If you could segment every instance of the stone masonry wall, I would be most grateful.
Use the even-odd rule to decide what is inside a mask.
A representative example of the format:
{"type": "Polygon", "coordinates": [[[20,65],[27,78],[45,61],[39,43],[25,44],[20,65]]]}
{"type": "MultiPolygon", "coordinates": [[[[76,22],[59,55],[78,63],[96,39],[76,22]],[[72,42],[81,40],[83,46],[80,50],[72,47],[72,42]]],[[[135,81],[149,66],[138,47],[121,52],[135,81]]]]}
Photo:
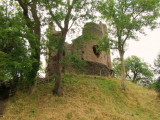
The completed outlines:
{"type": "Polygon", "coordinates": [[[112,69],[111,59],[110,54],[110,52],[103,52],[105,51],[98,52],[98,45],[97,45],[99,40],[103,38],[106,34],[102,33],[105,31],[107,32],[106,26],[101,23],[99,25],[94,23],[90,23],[86,24],[83,31],[83,35],[77,39],[78,42],[74,42],[73,40],[73,42],[71,50],[72,54],[80,56],[78,57],[83,60],[95,62],[104,64],[105,65],[110,69],[112,69]],[[92,36],[90,40],[84,40],[87,36],[88,34],[92,36]]]}
{"type": "MultiPolygon", "coordinates": [[[[98,41],[102,39],[106,35],[107,29],[105,25],[101,23],[99,24],[91,23],[87,23],[84,27],[82,34],[83,35],[77,38],[78,39],[73,40],[73,43],[71,44],[66,43],[65,45],[65,49],[64,56],[68,53],[70,53],[77,56],[80,59],[86,61],[85,69],[87,70],[86,74],[95,75],[108,76],[112,76],[113,74],[112,66],[111,61],[110,53],[108,52],[100,51],[102,52],[97,51],[98,49],[98,41]]],[[[48,77],[46,78],[52,79],[53,77],[54,71],[56,66],[55,62],[56,56],[56,52],[54,52],[50,54],[48,65],[46,70],[47,72],[46,76],[48,77]]],[[[67,72],[67,68],[65,71],[67,72]]],[[[70,68],[72,68],[71,66],[70,68]]],[[[70,71],[69,69],[68,71],[70,71]]]]}

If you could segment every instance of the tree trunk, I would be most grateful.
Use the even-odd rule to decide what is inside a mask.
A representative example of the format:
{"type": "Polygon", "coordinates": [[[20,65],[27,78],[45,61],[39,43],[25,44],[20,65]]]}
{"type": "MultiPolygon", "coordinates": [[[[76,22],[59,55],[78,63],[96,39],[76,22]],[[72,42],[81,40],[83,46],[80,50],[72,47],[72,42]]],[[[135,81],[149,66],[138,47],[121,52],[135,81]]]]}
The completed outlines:
{"type": "Polygon", "coordinates": [[[34,82],[34,80],[36,76],[39,69],[40,63],[40,42],[41,34],[41,30],[40,26],[41,28],[40,18],[38,16],[37,3],[36,1],[32,1],[32,4],[30,4],[31,9],[29,9],[29,4],[28,6],[27,1],[19,0],[18,1],[20,6],[23,10],[23,14],[26,21],[26,24],[29,29],[31,34],[35,34],[37,38],[36,39],[35,41],[31,40],[29,40],[30,45],[33,50],[33,52],[31,54],[31,58],[34,58],[36,61],[32,63],[33,68],[29,74],[29,79],[31,80],[31,84],[35,83],[34,82]],[[31,14],[33,18],[33,21],[29,14],[31,11],[31,14]]]}
{"type": "Polygon", "coordinates": [[[57,51],[56,51],[54,52],[53,52],[49,54],[48,54],[47,58],[48,56],[47,61],[46,74],[46,80],[49,82],[53,80],[53,74],[55,73],[56,65],[56,61],[57,57],[56,59],[57,51]]]}
{"type": "Polygon", "coordinates": [[[121,78],[122,80],[121,85],[123,90],[126,90],[126,80],[125,69],[124,56],[124,51],[119,51],[121,64],[121,78]]]}
{"type": "Polygon", "coordinates": [[[136,83],[137,73],[134,73],[133,80],[134,83],[136,83]]]}
{"type": "Polygon", "coordinates": [[[36,79],[35,78],[37,75],[38,69],[39,71],[40,61],[40,44],[41,34],[41,30],[40,26],[41,28],[40,18],[38,16],[37,6],[37,2],[35,1],[34,0],[31,6],[31,10],[32,16],[34,20],[33,29],[34,34],[36,35],[36,39],[33,44],[35,45],[32,45],[32,47],[35,51],[34,52],[36,53],[32,53],[33,58],[37,59],[36,60],[33,64],[33,66],[32,64],[33,68],[31,72],[32,76],[33,75],[32,79],[36,79]]]}
{"type": "Polygon", "coordinates": [[[59,45],[57,46],[59,46],[56,57],[56,64],[55,75],[56,73],[55,81],[55,85],[53,90],[53,94],[55,94],[59,96],[63,96],[62,85],[62,67],[61,62],[63,58],[64,45],[65,41],[66,34],[63,35],[63,33],[62,33],[62,37],[59,42],[59,45]]]}
{"type": "Polygon", "coordinates": [[[62,66],[60,62],[62,59],[63,51],[62,50],[58,50],[56,57],[57,57],[56,61],[56,65],[55,74],[56,74],[55,81],[55,85],[53,90],[53,94],[55,94],[59,96],[63,96],[62,87],[62,83],[61,85],[62,79],[62,66]]]}

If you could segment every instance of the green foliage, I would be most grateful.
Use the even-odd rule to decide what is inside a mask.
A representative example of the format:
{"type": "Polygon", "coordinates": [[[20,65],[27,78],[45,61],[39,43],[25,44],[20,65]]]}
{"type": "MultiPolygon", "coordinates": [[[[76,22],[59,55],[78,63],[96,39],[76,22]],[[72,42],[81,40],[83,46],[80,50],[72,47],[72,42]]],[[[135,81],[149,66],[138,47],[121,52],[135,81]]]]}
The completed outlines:
{"type": "Polygon", "coordinates": [[[154,89],[158,92],[160,93],[160,76],[157,81],[152,84],[151,85],[150,87],[154,89]]]}
{"type": "MultiPolygon", "coordinates": [[[[45,1],[45,8],[47,9],[49,17],[48,18],[49,23],[54,23],[56,28],[57,26],[60,30],[60,34],[59,39],[53,40],[51,41],[58,41],[56,42],[57,50],[57,69],[55,69],[55,71],[59,71],[58,68],[62,67],[60,63],[63,59],[63,53],[65,50],[64,48],[66,37],[69,31],[72,29],[73,32],[75,30],[71,28],[75,25],[81,24],[79,22],[82,20],[86,19],[88,17],[86,17],[88,13],[90,4],[91,1],[85,0],[57,0],[55,1],[51,0],[47,0],[49,1],[45,1]]],[[[54,91],[57,95],[62,96],[61,87],[60,89],[61,83],[61,73],[60,71],[56,79],[56,81],[54,91]]],[[[77,60],[75,59],[74,59],[75,61],[77,60]]],[[[91,9],[90,10],[91,12],[91,9]]]]}
{"type": "MultiPolygon", "coordinates": [[[[130,56],[132,57],[128,57],[125,61],[126,77],[136,83],[141,83],[145,85],[150,84],[152,81],[153,74],[152,70],[151,70],[149,65],[145,62],[144,62],[139,58],[136,56],[130,56]]],[[[118,59],[115,59],[113,63],[114,68],[115,72],[116,77],[117,76],[120,76],[120,64],[117,62],[119,62],[118,59]]]]}
{"type": "Polygon", "coordinates": [[[19,12],[13,15],[8,13],[8,16],[6,16],[4,6],[0,6],[1,13],[0,14],[0,57],[0,82],[8,81],[12,83],[13,82],[20,80],[28,79],[30,77],[28,74],[28,73],[32,68],[32,63],[34,60],[35,59],[30,59],[30,55],[31,51],[28,44],[27,43],[27,39],[34,39],[33,35],[29,34],[29,31],[27,27],[26,29],[25,23],[21,16],[23,15],[21,14],[23,13],[19,12]]]}
{"type": "Polygon", "coordinates": [[[65,55],[62,61],[61,60],[61,64],[62,64],[64,68],[69,69],[73,69],[70,71],[76,71],[82,73],[86,72],[85,69],[85,61],[84,60],[80,60],[77,56],[70,54],[72,53],[67,53],[66,57],[65,55]]]}
{"type": "Polygon", "coordinates": [[[160,93],[160,77],[159,80],[155,83],[155,87],[156,91],[160,93]]]}
{"type": "Polygon", "coordinates": [[[77,51],[81,48],[83,44],[82,45],[83,41],[83,36],[81,36],[73,40],[72,41],[73,44],[76,45],[76,49],[77,51]]]}
{"type": "Polygon", "coordinates": [[[108,23],[109,28],[110,26],[110,30],[107,31],[109,31],[111,35],[109,37],[112,44],[111,48],[117,49],[119,52],[121,64],[121,68],[122,86],[124,90],[125,88],[125,75],[124,56],[126,44],[126,41],[131,40],[129,39],[137,40],[138,38],[136,34],[137,32],[144,33],[144,27],[149,27],[152,29],[154,29],[156,27],[157,21],[156,22],[157,19],[160,15],[160,0],[114,0],[101,0],[103,1],[99,1],[98,6],[97,8],[102,15],[102,16],[108,23]]]}
{"type": "MultiPolygon", "coordinates": [[[[155,67],[155,71],[154,69],[155,74],[158,74],[159,76],[160,72],[160,53],[157,58],[158,59],[155,59],[154,63],[155,67]]],[[[158,79],[152,86],[156,91],[160,93],[160,75],[158,79]]]]}
{"type": "Polygon", "coordinates": [[[98,37],[95,35],[99,33],[96,33],[93,31],[99,27],[96,23],[92,22],[88,22],[90,23],[86,23],[84,27],[82,32],[83,38],[84,41],[97,40],[98,40],[98,37]]]}
{"type": "Polygon", "coordinates": [[[121,73],[120,62],[119,58],[114,58],[113,61],[112,65],[113,63],[113,68],[115,77],[120,77],[121,73]]]}
{"type": "Polygon", "coordinates": [[[123,51],[125,46],[126,40],[131,39],[137,39],[136,32],[143,32],[143,27],[147,27],[148,26],[152,28],[152,29],[156,27],[156,20],[159,16],[160,15],[159,10],[160,0],[145,0],[147,1],[139,0],[123,0],[119,1],[115,0],[103,0],[105,1],[100,1],[99,4],[98,9],[102,15],[104,19],[106,19],[110,27],[111,26],[113,28],[108,31],[109,32],[110,32],[114,38],[112,41],[114,47],[121,51],[122,50],[123,51]]]}
{"type": "Polygon", "coordinates": [[[60,36],[54,35],[53,36],[53,32],[52,34],[50,29],[51,28],[49,28],[46,33],[46,35],[48,39],[47,44],[46,45],[49,50],[49,53],[51,53],[55,51],[59,48],[58,43],[58,42],[60,38],[60,36]]]}
{"type": "Polygon", "coordinates": [[[155,58],[154,64],[155,68],[155,72],[156,74],[160,74],[160,53],[157,58],[156,60],[155,58]]]}
{"type": "Polygon", "coordinates": [[[144,82],[147,82],[147,80],[151,81],[153,76],[153,74],[152,70],[151,70],[149,65],[141,60],[141,59],[135,56],[132,56],[128,58],[125,60],[125,63],[126,71],[134,73],[132,74],[134,75],[129,75],[131,74],[127,73],[127,77],[131,78],[133,81],[134,82],[142,81],[143,82],[142,80],[144,80],[144,82]]]}
{"type": "Polygon", "coordinates": [[[110,38],[109,40],[108,36],[106,36],[101,39],[103,40],[98,41],[98,43],[99,49],[98,47],[99,51],[103,51],[110,52],[110,38]]]}

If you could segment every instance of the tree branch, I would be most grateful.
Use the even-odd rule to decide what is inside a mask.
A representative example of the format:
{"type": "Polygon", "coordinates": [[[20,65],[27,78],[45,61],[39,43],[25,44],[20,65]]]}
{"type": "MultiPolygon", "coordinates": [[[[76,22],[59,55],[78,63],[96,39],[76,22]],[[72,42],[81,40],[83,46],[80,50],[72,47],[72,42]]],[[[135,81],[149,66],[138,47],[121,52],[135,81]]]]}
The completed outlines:
{"type": "MultiPolygon", "coordinates": [[[[64,21],[65,29],[68,30],[68,26],[70,17],[71,16],[71,12],[75,3],[76,3],[76,0],[73,0],[71,6],[68,2],[68,11],[64,21]]],[[[66,1],[69,2],[70,2],[70,0],[66,1]]]]}
{"type": "Polygon", "coordinates": [[[23,10],[23,14],[25,18],[27,23],[27,27],[31,29],[31,30],[29,30],[33,33],[33,31],[31,31],[32,30],[32,25],[31,24],[32,22],[30,18],[29,18],[28,5],[27,5],[23,2],[21,1],[23,0],[17,0],[19,4],[23,10]]]}
{"type": "Polygon", "coordinates": [[[129,29],[127,33],[127,35],[124,40],[122,44],[123,47],[125,43],[129,36],[131,29],[129,29]]]}
{"type": "Polygon", "coordinates": [[[58,26],[61,30],[62,32],[63,28],[61,25],[52,12],[51,8],[49,6],[49,12],[51,16],[58,26]]]}
{"type": "Polygon", "coordinates": [[[74,19],[68,30],[70,30],[75,22],[77,20],[75,19],[74,19]]]}
{"type": "Polygon", "coordinates": [[[36,6],[36,4],[37,6],[36,1],[32,1],[34,2],[30,5],[31,9],[32,17],[33,17],[35,22],[40,23],[39,18],[37,14],[38,12],[36,8],[38,7],[36,6]]]}
{"type": "Polygon", "coordinates": [[[118,51],[118,47],[110,47],[110,49],[117,49],[118,51]]]}

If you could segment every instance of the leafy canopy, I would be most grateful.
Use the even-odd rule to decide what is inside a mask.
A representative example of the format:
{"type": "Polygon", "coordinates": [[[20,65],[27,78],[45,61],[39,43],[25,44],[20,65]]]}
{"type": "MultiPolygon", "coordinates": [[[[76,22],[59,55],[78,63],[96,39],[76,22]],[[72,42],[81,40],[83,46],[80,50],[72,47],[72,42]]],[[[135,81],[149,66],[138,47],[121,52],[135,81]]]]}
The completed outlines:
{"type": "MultiPolygon", "coordinates": [[[[153,74],[152,70],[151,70],[149,65],[145,62],[144,62],[139,58],[136,56],[130,56],[132,57],[127,57],[129,58],[125,59],[125,61],[126,77],[136,83],[140,83],[145,84],[143,83],[147,84],[151,82],[152,80],[153,74]]],[[[115,58],[113,64],[116,77],[120,76],[120,64],[117,62],[120,62],[116,59],[115,58]]]]}
{"type": "Polygon", "coordinates": [[[111,32],[114,37],[114,38],[118,38],[117,39],[113,39],[115,43],[117,43],[114,45],[120,45],[122,50],[124,46],[127,39],[135,39],[137,38],[136,34],[137,30],[139,32],[143,32],[143,27],[150,26],[151,28],[155,28],[157,24],[156,25],[156,20],[159,16],[160,13],[159,12],[160,6],[159,8],[160,2],[160,0],[103,0],[99,2],[100,6],[99,5],[98,9],[102,14],[103,18],[106,19],[106,20],[111,27],[112,27],[111,32]],[[119,43],[115,42],[117,40],[121,43],[119,43]]]}
{"type": "Polygon", "coordinates": [[[28,28],[25,27],[25,23],[21,16],[22,16],[22,13],[20,12],[13,14],[10,12],[7,13],[7,16],[6,14],[6,10],[4,6],[2,4],[0,7],[0,50],[0,83],[5,81],[14,82],[14,80],[19,80],[26,79],[30,76],[28,76],[28,72],[31,70],[32,66],[33,59],[30,59],[30,55],[31,51],[27,45],[27,39],[34,39],[34,38],[29,32],[28,28]]]}
{"type": "Polygon", "coordinates": [[[100,0],[99,3],[98,9],[102,16],[107,22],[109,24],[110,30],[109,30],[111,34],[110,35],[109,37],[110,41],[112,44],[111,48],[117,49],[119,53],[120,57],[121,65],[121,69],[122,87],[125,91],[126,87],[126,83],[124,59],[125,50],[126,42],[131,39],[132,39],[136,40],[137,38],[136,32],[144,33],[143,28],[148,26],[153,29],[154,28],[156,27],[156,19],[159,17],[160,13],[160,0],[100,0]]]}

